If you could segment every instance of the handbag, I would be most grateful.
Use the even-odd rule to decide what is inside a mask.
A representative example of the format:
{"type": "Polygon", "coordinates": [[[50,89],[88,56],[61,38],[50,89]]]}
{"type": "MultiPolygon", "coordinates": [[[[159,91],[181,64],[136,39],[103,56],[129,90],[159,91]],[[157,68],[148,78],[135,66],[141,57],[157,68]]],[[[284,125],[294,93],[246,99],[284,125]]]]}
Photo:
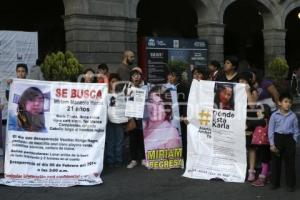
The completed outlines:
{"type": "Polygon", "coordinates": [[[252,144],[257,145],[269,145],[268,132],[268,126],[266,125],[265,127],[259,126],[256,127],[253,133],[252,138],[252,144]]]}
{"type": "Polygon", "coordinates": [[[135,120],[134,119],[133,117],[132,119],[128,120],[127,124],[126,125],[125,131],[128,132],[129,132],[135,129],[136,127],[137,129],[137,125],[135,120]]]}

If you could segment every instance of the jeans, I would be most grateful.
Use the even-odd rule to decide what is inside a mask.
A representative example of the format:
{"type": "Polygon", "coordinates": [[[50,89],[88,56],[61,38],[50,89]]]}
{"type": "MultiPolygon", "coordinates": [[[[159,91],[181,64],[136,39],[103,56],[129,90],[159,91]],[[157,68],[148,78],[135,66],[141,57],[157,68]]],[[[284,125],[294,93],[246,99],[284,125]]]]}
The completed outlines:
{"type": "Polygon", "coordinates": [[[124,129],[122,125],[123,124],[117,124],[109,122],[108,122],[107,126],[106,141],[105,149],[106,161],[108,165],[112,165],[116,164],[121,165],[123,162],[123,151],[124,133],[124,129]]]}

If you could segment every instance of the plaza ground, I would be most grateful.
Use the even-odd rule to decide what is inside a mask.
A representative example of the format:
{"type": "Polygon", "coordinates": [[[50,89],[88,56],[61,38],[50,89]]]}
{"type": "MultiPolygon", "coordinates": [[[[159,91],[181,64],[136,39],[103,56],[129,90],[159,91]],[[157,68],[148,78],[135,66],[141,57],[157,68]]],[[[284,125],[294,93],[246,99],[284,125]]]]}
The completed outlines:
{"type": "Polygon", "coordinates": [[[79,186],[67,188],[28,188],[0,186],[0,200],[99,200],[155,200],[197,200],[201,199],[206,200],[253,200],[257,199],[276,200],[295,200],[300,198],[300,149],[298,144],[297,152],[297,180],[298,184],[294,193],[286,192],[285,182],[283,177],[281,188],[274,191],[270,189],[270,184],[262,188],[254,188],[248,183],[239,184],[233,183],[226,183],[219,181],[206,181],[189,179],[182,177],[183,170],[148,170],[142,166],[129,170],[124,167],[117,169],[105,169],[102,175],[104,183],[96,186],[79,186]]]}

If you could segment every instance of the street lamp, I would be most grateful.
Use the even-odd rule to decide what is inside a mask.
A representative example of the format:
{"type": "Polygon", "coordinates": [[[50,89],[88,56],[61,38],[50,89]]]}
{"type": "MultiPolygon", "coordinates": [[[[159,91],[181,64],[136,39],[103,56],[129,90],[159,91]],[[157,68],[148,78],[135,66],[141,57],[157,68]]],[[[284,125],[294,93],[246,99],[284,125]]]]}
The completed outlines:
{"type": "Polygon", "coordinates": [[[298,14],[298,18],[300,19],[300,11],[298,14]]]}

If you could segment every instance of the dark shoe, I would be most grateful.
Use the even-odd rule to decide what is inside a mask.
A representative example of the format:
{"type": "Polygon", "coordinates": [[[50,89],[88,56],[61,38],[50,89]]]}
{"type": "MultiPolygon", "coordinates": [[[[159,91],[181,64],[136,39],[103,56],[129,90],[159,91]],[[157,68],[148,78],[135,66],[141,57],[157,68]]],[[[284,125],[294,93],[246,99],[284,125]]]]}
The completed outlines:
{"type": "Polygon", "coordinates": [[[295,190],[295,188],[293,187],[288,187],[287,190],[289,192],[294,192],[295,190]]]}
{"type": "Polygon", "coordinates": [[[109,169],[113,169],[114,168],[114,164],[107,164],[107,166],[109,169]]]}
{"type": "Polygon", "coordinates": [[[121,168],[122,166],[122,164],[118,163],[119,164],[115,164],[114,167],[117,168],[121,168]]]}
{"type": "Polygon", "coordinates": [[[272,185],[271,188],[272,190],[276,190],[280,187],[277,185],[272,185]]]}

